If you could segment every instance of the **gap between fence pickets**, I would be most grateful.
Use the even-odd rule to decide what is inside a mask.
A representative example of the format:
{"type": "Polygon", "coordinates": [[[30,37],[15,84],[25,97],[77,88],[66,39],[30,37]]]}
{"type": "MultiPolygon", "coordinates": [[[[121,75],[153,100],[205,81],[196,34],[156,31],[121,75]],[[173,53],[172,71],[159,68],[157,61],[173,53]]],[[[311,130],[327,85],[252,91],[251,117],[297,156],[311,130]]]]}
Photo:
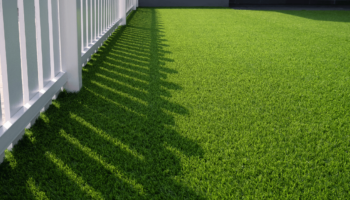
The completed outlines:
{"type": "Polygon", "coordinates": [[[19,140],[21,140],[25,132],[25,128],[30,128],[35,122],[40,115],[40,113],[48,109],[51,104],[53,99],[57,98],[58,95],[62,89],[63,85],[67,82],[67,74],[64,72],[60,72],[50,83],[45,86],[43,90],[34,97],[22,108],[12,117],[10,121],[6,122],[0,129],[0,165],[4,159],[4,151],[7,149],[12,150],[13,146],[17,144],[19,140]]]}
{"type": "MultiPolygon", "coordinates": [[[[98,39],[93,42],[95,43],[90,44],[89,47],[84,49],[81,55],[82,57],[82,65],[84,68],[89,61],[94,53],[98,52],[97,51],[103,44],[112,34],[119,26],[120,23],[122,19],[119,19],[116,23],[111,26],[108,30],[104,32],[103,36],[99,37],[98,39]]],[[[126,14],[127,17],[131,12],[133,7],[132,6],[126,14]]]]}

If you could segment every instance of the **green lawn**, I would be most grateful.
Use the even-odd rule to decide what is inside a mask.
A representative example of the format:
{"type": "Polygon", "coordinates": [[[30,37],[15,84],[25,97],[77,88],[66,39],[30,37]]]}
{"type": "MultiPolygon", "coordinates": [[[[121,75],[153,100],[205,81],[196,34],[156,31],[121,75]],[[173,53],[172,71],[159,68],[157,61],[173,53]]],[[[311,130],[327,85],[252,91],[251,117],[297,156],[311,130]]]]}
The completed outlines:
{"type": "Polygon", "coordinates": [[[140,8],[129,16],[127,26],[120,27],[98,52],[83,70],[83,88],[77,95],[63,92],[48,110],[26,134],[12,152],[6,151],[6,160],[0,166],[0,199],[209,199],[347,199],[350,192],[350,11],[250,11],[227,9],[152,9],[140,8]]]}

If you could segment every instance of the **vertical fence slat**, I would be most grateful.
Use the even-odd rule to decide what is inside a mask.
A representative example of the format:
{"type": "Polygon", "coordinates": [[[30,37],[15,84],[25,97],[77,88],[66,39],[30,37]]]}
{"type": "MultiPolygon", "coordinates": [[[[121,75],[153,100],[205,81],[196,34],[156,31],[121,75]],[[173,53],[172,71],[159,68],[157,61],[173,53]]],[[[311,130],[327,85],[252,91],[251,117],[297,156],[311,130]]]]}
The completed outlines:
{"type": "Polygon", "coordinates": [[[49,22],[48,1],[46,0],[40,0],[40,17],[41,33],[42,57],[43,63],[42,61],[43,75],[43,82],[44,86],[51,81],[51,58],[50,39],[49,22]]]}
{"type": "Polygon", "coordinates": [[[117,4],[117,0],[115,0],[114,3],[114,8],[113,6],[114,12],[114,22],[116,23],[118,19],[118,13],[117,4]]]}
{"type": "Polygon", "coordinates": [[[108,10],[107,14],[108,18],[108,29],[111,25],[110,18],[110,13],[111,9],[110,4],[111,0],[108,0],[108,8],[107,6],[108,10]]]}
{"type": "Polygon", "coordinates": [[[114,6],[114,0],[112,0],[111,3],[111,11],[112,9],[111,16],[111,20],[113,26],[114,24],[114,16],[113,18],[114,14],[114,8],[113,10],[114,6]]]}
{"type": "Polygon", "coordinates": [[[104,4],[105,0],[101,0],[101,35],[103,35],[104,29],[104,15],[105,11],[104,8],[105,5],[104,4]]]}
{"type": "Polygon", "coordinates": [[[108,23],[107,20],[107,0],[104,0],[104,22],[105,22],[104,26],[104,30],[105,32],[108,26],[107,23],[108,23]]]}
{"type": "Polygon", "coordinates": [[[92,27],[92,42],[94,42],[96,38],[95,35],[95,17],[96,19],[95,10],[95,0],[90,0],[92,1],[91,4],[91,9],[92,15],[91,13],[92,23],[91,21],[92,27]]]}
{"type": "Polygon", "coordinates": [[[113,24],[113,1],[115,0],[110,0],[110,19],[111,27],[113,24]]]}
{"type": "Polygon", "coordinates": [[[35,13],[35,9],[34,0],[18,0],[19,8],[21,31],[20,30],[21,38],[22,69],[23,74],[22,75],[23,85],[27,85],[28,89],[28,97],[26,97],[25,87],[23,87],[24,93],[24,105],[29,100],[34,97],[37,93],[39,89],[38,74],[37,47],[36,41],[37,36],[36,36],[35,13]],[[26,58],[22,57],[26,56],[26,58]]]}
{"type": "Polygon", "coordinates": [[[3,94],[5,113],[5,121],[9,120],[23,105],[23,96],[21,70],[21,57],[20,52],[19,33],[18,18],[17,1],[0,0],[0,46],[1,66],[2,80],[3,94]]]}
{"type": "Polygon", "coordinates": [[[39,0],[35,0],[35,18],[36,36],[37,55],[38,69],[38,90],[40,90],[44,88],[43,73],[43,66],[42,68],[43,63],[42,56],[43,56],[41,52],[42,52],[42,47],[41,43],[42,43],[41,37],[41,33],[40,14],[40,9],[39,0]]]}
{"type": "Polygon", "coordinates": [[[101,29],[102,27],[101,34],[102,35],[103,35],[105,27],[105,16],[104,18],[105,14],[105,0],[100,0],[102,1],[101,4],[101,12],[102,24],[101,29]]]}
{"type": "Polygon", "coordinates": [[[48,11],[48,1],[46,0],[36,0],[36,22],[37,30],[41,33],[37,33],[38,37],[37,38],[38,53],[40,61],[38,64],[39,80],[39,90],[41,90],[51,79],[51,71],[50,48],[49,28],[48,11]]]}
{"type": "Polygon", "coordinates": [[[86,47],[87,49],[87,28],[86,26],[87,22],[86,18],[87,20],[86,7],[86,0],[82,0],[81,9],[82,17],[81,22],[82,20],[82,30],[81,28],[82,34],[82,38],[83,36],[82,40],[83,42],[82,46],[83,46],[82,50],[83,52],[86,47]]]}
{"type": "Polygon", "coordinates": [[[91,0],[86,0],[86,14],[87,20],[86,18],[87,24],[86,22],[87,34],[87,46],[89,46],[91,42],[91,18],[90,3],[91,0]]]}
{"type": "Polygon", "coordinates": [[[18,0],[18,11],[19,23],[19,27],[20,33],[19,31],[20,39],[20,44],[21,58],[22,78],[23,98],[23,104],[25,104],[28,102],[29,102],[30,97],[29,92],[28,74],[27,57],[26,38],[25,26],[25,22],[24,9],[23,0],[18,0]]]}
{"type": "Polygon", "coordinates": [[[97,13],[97,0],[94,0],[94,41],[98,40],[97,39],[97,16],[98,18],[97,13]]]}
{"type": "MultiPolygon", "coordinates": [[[[83,18],[84,14],[83,9],[81,9],[80,14],[80,18],[81,22],[80,22],[82,34],[81,35],[81,49],[83,53],[85,47],[84,46],[84,30],[83,32],[84,28],[84,16],[83,18]]],[[[80,0],[80,5],[84,6],[82,5],[84,5],[83,2],[84,1],[86,0],[80,0]]]]}
{"type": "Polygon", "coordinates": [[[90,10],[89,8],[90,14],[90,44],[93,43],[94,39],[94,19],[93,21],[94,17],[94,14],[93,9],[94,11],[93,5],[93,1],[95,0],[90,0],[90,10]]]}
{"type": "Polygon", "coordinates": [[[116,14],[115,17],[116,23],[119,19],[119,11],[118,6],[119,0],[116,0],[115,6],[115,10],[116,14]]]}
{"type": "Polygon", "coordinates": [[[109,0],[107,0],[107,12],[106,10],[107,18],[107,30],[109,27],[109,0]]]}
{"type": "Polygon", "coordinates": [[[103,19],[102,15],[103,11],[103,0],[99,0],[99,36],[102,36],[103,24],[103,19]]]}
{"type": "Polygon", "coordinates": [[[47,0],[48,6],[47,8],[48,12],[48,16],[49,32],[50,56],[50,71],[51,73],[50,80],[55,77],[55,69],[54,56],[54,52],[53,35],[53,27],[52,20],[53,22],[52,9],[52,0],[47,0]]]}
{"type": "Polygon", "coordinates": [[[116,14],[115,6],[115,2],[117,1],[113,0],[112,1],[112,7],[111,5],[112,9],[113,12],[111,13],[113,14],[112,17],[112,19],[114,25],[116,21],[115,18],[115,12],[116,14]]]}
{"type": "Polygon", "coordinates": [[[54,58],[53,56],[54,62],[54,76],[61,72],[61,65],[60,46],[59,25],[58,5],[58,1],[56,0],[51,0],[52,10],[52,21],[53,39],[53,46],[54,58]]]}
{"type": "Polygon", "coordinates": [[[97,28],[97,36],[100,37],[101,33],[101,0],[97,0],[97,5],[98,3],[97,7],[98,11],[97,12],[98,16],[97,21],[98,19],[97,28]]]}
{"type": "Polygon", "coordinates": [[[89,0],[85,0],[84,10],[85,12],[85,30],[84,30],[86,34],[86,44],[85,48],[87,48],[89,44],[89,17],[88,4],[89,0]]]}

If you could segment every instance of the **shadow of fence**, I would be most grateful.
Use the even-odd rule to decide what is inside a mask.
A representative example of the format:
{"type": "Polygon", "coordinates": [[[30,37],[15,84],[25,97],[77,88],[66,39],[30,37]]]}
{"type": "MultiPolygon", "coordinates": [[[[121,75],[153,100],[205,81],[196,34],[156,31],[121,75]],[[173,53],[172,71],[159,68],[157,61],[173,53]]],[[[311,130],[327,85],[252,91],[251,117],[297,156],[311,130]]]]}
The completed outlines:
{"type": "Polygon", "coordinates": [[[167,77],[178,72],[165,66],[167,62],[174,62],[166,56],[172,52],[166,51],[167,46],[161,22],[155,9],[142,9],[130,14],[128,21],[128,25],[120,27],[106,42],[83,70],[83,88],[78,94],[61,93],[59,97],[30,130],[26,130],[26,135],[11,152],[6,152],[6,160],[0,167],[0,193],[1,199],[34,199],[38,198],[63,199],[205,199],[201,195],[176,180],[176,176],[181,175],[181,164],[179,155],[186,156],[203,156],[203,151],[196,142],[184,137],[176,131],[174,114],[189,115],[188,110],[181,105],[171,102],[171,93],[183,89],[177,84],[167,81],[167,77]]]}

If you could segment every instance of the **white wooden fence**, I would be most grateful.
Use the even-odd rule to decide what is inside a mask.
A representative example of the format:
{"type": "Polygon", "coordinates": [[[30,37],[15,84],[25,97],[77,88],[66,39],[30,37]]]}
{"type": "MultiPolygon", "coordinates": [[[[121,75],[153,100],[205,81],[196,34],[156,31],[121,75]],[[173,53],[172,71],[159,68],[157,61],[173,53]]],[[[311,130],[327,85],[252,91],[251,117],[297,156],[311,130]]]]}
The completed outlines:
{"type": "Polygon", "coordinates": [[[0,92],[1,96],[0,119],[0,164],[4,158],[4,151],[13,147],[23,136],[25,129],[33,125],[41,112],[45,111],[63,88],[70,92],[78,92],[82,86],[82,67],[119,25],[125,25],[127,15],[138,6],[138,0],[0,0],[0,92]]]}

